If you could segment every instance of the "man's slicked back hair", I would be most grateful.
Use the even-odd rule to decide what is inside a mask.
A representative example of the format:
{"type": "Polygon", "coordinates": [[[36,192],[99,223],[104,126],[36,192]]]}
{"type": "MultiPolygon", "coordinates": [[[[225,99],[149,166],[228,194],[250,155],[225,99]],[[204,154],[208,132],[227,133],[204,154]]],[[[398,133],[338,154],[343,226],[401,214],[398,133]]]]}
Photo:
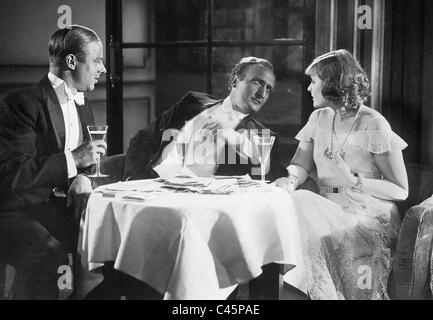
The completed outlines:
{"type": "Polygon", "coordinates": [[[70,54],[74,54],[80,62],[84,62],[86,57],[85,47],[90,43],[96,41],[101,41],[98,35],[92,29],[79,25],[71,25],[70,27],[58,30],[51,36],[48,47],[49,55],[49,62],[57,66],[61,66],[65,61],[66,56],[70,54]]]}

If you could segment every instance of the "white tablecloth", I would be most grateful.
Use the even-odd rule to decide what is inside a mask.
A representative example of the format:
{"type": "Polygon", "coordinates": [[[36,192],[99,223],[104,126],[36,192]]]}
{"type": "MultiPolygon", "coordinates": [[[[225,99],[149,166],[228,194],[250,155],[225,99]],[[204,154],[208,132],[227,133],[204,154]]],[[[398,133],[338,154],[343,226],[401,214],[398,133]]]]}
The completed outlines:
{"type": "MultiPolygon", "coordinates": [[[[80,262],[78,277],[76,282],[78,297],[83,297],[102,281],[103,277],[100,266],[106,261],[114,261],[114,268],[143,281],[164,295],[164,299],[226,299],[239,283],[243,283],[260,275],[262,266],[272,262],[301,267],[302,255],[299,240],[299,232],[293,205],[290,197],[286,192],[274,187],[268,186],[254,191],[238,191],[229,195],[213,195],[165,192],[152,193],[143,201],[130,201],[118,196],[109,197],[95,191],[89,199],[87,209],[82,219],[78,251],[80,262]]],[[[142,180],[110,185],[114,188],[127,185],[130,189],[151,188],[154,181],[142,180]]]]}

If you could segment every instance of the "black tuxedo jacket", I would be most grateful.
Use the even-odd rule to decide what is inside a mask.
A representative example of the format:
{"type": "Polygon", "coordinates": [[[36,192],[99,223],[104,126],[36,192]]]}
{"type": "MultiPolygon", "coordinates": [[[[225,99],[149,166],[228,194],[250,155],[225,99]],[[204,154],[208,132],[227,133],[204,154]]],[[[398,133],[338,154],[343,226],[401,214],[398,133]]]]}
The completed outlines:
{"type": "MultiPolygon", "coordinates": [[[[139,131],[131,140],[126,156],[124,178],[139,179],[153,178],[157,176],[152,168],[161,155],[163,150],[171,141],[173,137],[163,138],[163,134],[167,134],[166,130],[173,129],[179,130],[185,125],[185,121],[190,120],[198,114],[221,101],[221,100],[205,93],[193,92],[189,92],[176,104],[160,115],[157,119],[144,129],[139,131]]],[[[236,156],[236,164],[230,164],[227,158],[224,164],[219,164],[215,173],[217,175],[240,175],[249,174],[254,178],[259,179],[259,175],[252,175],[252,167],[259,167],[248,159],[248,164],[241,164],[238,154],[236,156]]],[[[266,175],[266,179],[271,180],[287,175],[287,170],[279,163],[278,142],[276,134],[272,132],[270,133],[276,137],[271,153],[271,158],[270,169],[266,175]]],[[[260,135],[261,130],[266,128],[248,115],[239,124],[235,130],[250,129],[257,129],[260,135]]],[[[226,145],[225,153],[226,157],[230,154],[226,145]]]]}
{"type": "MultiPolygon", "coordinates": [[[[54,188],[59,188],[67,191],[69,186],[66,159],[64,154],[65,136],[64,120],[60,104],[56,94],[47,76],[45,76],[40,82],[29,88],[19,89],[8,94],[0,101],[0,213],[17,209],[26,209],[33,210],[40,204],[49,202],[54,188]]],[[[81,106],[76,104],[79,117],[81,122],[84,139],[90,139],[85,126],[94,123],[93,114],[87,106],[81,106]]]]}

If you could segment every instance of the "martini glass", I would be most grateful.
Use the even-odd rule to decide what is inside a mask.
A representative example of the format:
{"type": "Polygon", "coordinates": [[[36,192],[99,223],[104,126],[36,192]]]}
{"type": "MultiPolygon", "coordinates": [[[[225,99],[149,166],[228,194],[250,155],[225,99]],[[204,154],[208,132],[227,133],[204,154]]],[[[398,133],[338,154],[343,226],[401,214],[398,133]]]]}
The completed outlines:
{"type": "Polygon", "coordinates": [[[186,142],[182,140],[174,142],[176,143],[176,148],[179,155],[181,156],[182,160],[182,166],[185,167],[185,162],[188,150],[189,144],[189,142],[186,142]]]}
{"type": "MultiPolygon", "coordinates": [[[[97,140],[105,140],[107,132],[108,126],[106,125],[101,125],[99,126],[93,125],[86,126],[92,141],[97,140]]],[[[108,175],[100,173],[100,155],[98,152],[98,155],[96,159],[96,172],[93,174],[88,176],[91,177],[108,177],[108,175]]]]}
{"type": "Polygon", "coordinates": [[[251,138],[253,138],[254,146],[257,152],[258,159],[260,163],[260,169],[261,181],[265,181],[266,169],[267,166],[270,158],[271,149],[272,149],[275,138],[275,137],[270,135],[266,135],[258,136],[260,135],[255,135],[251,138]]]}

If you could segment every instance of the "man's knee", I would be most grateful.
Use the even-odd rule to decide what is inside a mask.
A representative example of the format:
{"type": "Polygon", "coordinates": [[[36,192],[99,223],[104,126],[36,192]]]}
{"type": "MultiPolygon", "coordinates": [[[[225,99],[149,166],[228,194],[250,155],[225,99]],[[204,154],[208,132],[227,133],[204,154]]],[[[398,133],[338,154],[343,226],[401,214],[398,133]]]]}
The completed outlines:
{"type": "Polygon", "coordinates": [[[36,267],[38,269],[43,268],[50,272],[55,272],[59,266],[67,263],[67,258],[66,251],[60,242],[52,236],[47,236],[46,238],[34,243],[32,245],[19,248],[15,253],[11,263],[19,268],[21,266],[25,268],[32,266],[36,267]],[[35,266],[39,265],[39,267],[35,266]]]}
{"type": "Polygon", "coordinates": [[[55,267],[56,271],[59,266],[67,264],[67,253],[63,245],[56,239],[52,237],[51,237],[46,241],[44,250],[46,253],[45,258],[51,269],[55,267]]]}

